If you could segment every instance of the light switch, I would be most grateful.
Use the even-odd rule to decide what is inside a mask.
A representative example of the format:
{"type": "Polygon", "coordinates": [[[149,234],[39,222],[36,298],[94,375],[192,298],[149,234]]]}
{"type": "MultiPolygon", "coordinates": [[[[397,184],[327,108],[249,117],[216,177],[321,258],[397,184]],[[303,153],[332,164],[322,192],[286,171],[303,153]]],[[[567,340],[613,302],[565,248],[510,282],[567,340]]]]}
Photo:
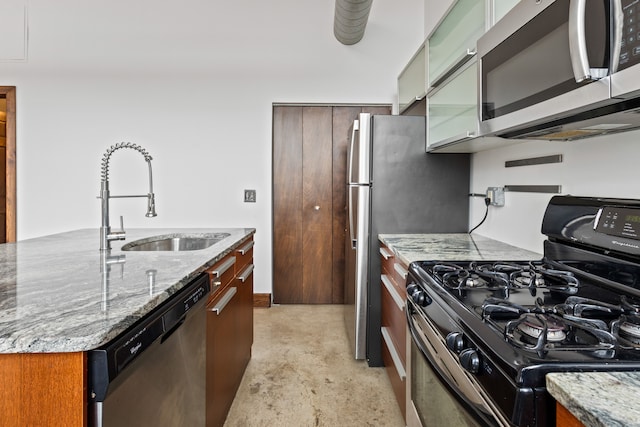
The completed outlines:
{"type": "Polygon", "coordinates": [[[248,202],[255,203],[256,201],[256,190],[246,189],[244,191],[244,202],[248,202]]]}

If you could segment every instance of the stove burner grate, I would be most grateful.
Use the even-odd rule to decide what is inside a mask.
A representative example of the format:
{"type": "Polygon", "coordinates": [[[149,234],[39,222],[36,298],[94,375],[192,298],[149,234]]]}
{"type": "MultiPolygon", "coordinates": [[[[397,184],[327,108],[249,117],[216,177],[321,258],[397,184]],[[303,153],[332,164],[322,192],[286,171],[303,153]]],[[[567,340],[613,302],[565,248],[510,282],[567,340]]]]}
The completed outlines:
{"type": "Polygon", "coordinates": [[[560,291],[570,294],[575,294],[579,286],[579,281],[571,272],[553,269],[539,262],[517,263],[500,262],[480,264],[472,262],[465,266],[449,263],[437,263],[432,266],[432,272],[446,288],[453,290],[471,290],[476,289],[507,290],[528,288],[534,296],[536,288],[544,288],[554,291],[560,291]]]}
{"type": "Polygon", "coordinates": [[[594,326],[590,321],[583,322],[578,318],[571,319],[548,313],[525,313],[519,318],[508,322],[504,330],[505,338],[514,345],[523,349],[536,352],[541,356],[550,351],[584,351],[593,353],[597,358],[611,358],[615,356],[616,338],[607,331],[594,326]]]}

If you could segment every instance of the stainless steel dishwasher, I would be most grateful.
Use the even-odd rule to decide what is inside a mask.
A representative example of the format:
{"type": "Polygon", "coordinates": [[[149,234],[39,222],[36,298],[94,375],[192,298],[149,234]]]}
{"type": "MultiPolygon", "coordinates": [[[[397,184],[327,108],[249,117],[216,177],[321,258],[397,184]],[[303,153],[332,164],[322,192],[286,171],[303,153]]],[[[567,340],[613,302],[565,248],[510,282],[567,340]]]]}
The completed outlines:
{"type": "Polygon", "coordinates": [[[167,302],[156,309],[123,334],[102,348],[89,352],[89,386],[88,409],[89,425],[98,427],[155,426],[205,426],[206,350],[206,316],[205,303],[211,287],[206,274],[202,274],[167,302]]]}

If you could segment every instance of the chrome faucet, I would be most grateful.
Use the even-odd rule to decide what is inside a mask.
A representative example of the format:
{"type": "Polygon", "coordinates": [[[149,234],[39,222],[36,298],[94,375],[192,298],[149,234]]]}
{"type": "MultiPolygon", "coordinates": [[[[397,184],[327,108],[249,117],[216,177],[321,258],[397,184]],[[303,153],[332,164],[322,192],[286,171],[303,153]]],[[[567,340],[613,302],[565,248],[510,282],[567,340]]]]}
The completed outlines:
{"type": "Polygon", "coordinates": [[[103,251],[111,250],[111,240],[125,240],[126,234],[124,230],[122,216],[120,218],[120,230],[112,232],[109,222],[109,198],[147,197],[147,210],[146,217],[153,217],[157,216],[155,209],[155,199],[153,191],[152,173],[151,162],[152,158],[147,151],[138,145],[128,142],[121,142],[110,147],[105,153],[102,159],[101,168],[101,188],[99,197],[101,200],[101,214],[102,218],[100,232],[100,250],[103,251]],[[116,196],[110,195],[109,188],[109,161],[112,154],[117,150],[122,148],[131,148],[141,153],[148,165],[149,179],[149,192],[145,195],[126,195],[116,196]]]}

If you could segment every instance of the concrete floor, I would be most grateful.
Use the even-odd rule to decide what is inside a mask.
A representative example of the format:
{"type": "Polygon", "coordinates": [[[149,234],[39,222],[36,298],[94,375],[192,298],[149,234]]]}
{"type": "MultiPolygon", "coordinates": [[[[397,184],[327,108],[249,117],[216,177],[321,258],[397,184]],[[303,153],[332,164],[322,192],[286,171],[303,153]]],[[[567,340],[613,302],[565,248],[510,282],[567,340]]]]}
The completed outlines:
{"type": "Polygon", "coordinates": [[[369,368],[366,362],[353,360],[347,338],[342,315],[343,305],[282,305],[269,308],[254,309],[255,326],[252,356],[226,421],[225,427],[305,427],[310,426],[327,427],[376,426],[401,427],[405,425],[384,368],[369,368]]]}

